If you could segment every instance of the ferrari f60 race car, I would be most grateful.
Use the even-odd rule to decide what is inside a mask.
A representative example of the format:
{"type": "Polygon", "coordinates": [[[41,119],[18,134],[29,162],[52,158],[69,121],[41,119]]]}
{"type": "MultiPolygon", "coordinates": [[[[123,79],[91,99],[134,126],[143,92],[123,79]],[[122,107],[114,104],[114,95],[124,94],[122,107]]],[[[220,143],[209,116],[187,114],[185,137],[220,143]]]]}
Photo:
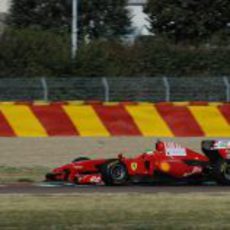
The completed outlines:
{"type": "Polygon", "coordinates": [[[198,184],[207,181],[215,181],[219,184],[226,185],[230,185],[230,141],[222,140],[208,140],[201,143],[203,154],[198,153],[190,149],[181,146],[173,142],[167,142],[159,141],[156,143],[155,150],[146,152],[132,158],[127,158],[120,154],[115,159],[95,159],[91,160],[85,157],[79,157],[72,162],[63,166],[56,168],[46,175],[46,181],[64,181],[79,184],[94,184],[117,185],[123,185],[129,183],[167,183],[170,181],[177,181],[194,184],[198,184]]]}

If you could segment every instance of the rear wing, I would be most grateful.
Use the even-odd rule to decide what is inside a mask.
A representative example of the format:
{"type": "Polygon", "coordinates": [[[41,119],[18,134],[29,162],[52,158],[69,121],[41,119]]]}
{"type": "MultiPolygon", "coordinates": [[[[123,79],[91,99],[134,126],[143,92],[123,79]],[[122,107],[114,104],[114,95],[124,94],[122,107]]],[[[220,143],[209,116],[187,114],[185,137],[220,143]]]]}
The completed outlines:
{"type": "Polygon", "coordinates": [[[230,145],[230,140],[205,140],[203,141],[202,141],[201,145],[203,153],[212,161],[215,161],[221,157],[221,158],[225,158],[225,159],[229,157],[230,145]]]}
{"type": "Polygon", "coordinates": [[[230,140],[204,140],[203,142],[202,140],[201,146],[203,151],[212,151],[224,149],[230,149],[230,140]]]}

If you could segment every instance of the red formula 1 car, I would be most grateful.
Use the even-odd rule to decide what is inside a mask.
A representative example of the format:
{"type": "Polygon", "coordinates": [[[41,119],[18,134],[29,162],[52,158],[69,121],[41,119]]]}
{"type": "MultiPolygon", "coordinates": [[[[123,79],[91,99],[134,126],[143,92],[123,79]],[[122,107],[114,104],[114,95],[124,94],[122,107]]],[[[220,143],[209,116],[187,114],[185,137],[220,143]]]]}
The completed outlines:
{"type": "Polygon", "coordinates": [[[46,175],[46,181],[65,181],[78,184],[94,184],[117,185],[121,185],[129,183],[157,182],[158,183],[173,181],[179,181],[188,183],[197,184],[206,181],[215,181],[219,184],[230,185],[230,141],[219,140],[201,142],[203,153],[205,154],[201,154],[172,142],[167,142],[157,141],[155,150],[146,152],[135,157],[131,158],[127,158],[120,154],[115,159],[97,159],[91,160],[85,157],[79,157],[72,162],[63,166],[56,168],[46,175]]]}

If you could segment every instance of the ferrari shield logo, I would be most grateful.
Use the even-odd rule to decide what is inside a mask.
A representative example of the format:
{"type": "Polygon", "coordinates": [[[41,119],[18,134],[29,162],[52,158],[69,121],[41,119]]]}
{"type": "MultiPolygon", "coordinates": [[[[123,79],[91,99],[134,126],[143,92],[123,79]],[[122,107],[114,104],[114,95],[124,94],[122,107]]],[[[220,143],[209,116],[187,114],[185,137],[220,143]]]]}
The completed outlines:
{"type": "Polygon", "coordinates": [[[131,163],[131,169],[134,171],[136,171],[138,166],[139,165],[135,162],[131,163]]]}

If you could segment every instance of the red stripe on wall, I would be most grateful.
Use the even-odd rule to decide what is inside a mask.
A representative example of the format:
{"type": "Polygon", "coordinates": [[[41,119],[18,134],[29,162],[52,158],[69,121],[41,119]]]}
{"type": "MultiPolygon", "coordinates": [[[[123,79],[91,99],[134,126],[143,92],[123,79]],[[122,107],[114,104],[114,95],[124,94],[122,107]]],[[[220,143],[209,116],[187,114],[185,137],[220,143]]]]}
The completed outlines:
{"type": "Polygon", "coordinates": [[[138,136],[142,135],[142,134],[134,122],[132,117],[131,117],[122,105],[105,106],[101,105],[94,105],[93,107],[96,112],[101,119],[101,120],[111,134],[112,135],[120,136],[124,135],[129,136],[138,136]]]}
{"type": "Polygon", "coordinates": [[[39,105],[41,106],[35,105],[37,106],[31,106],[31,108],[34,113],[48,133],[48,135],[53,136],[66,136],[79,135],[78,131],[76,129],[67,115],[60,105],[39,105]]]}
{"type": "Polygon", "coordinates": [[[218,107],[220,111],[223,115],[225,119],[226,119],[229,124],[230,124],[230,105],[228,104],[226,104],[218,107]]]}
{"type": "Polygon", "coordinates": [[[12,137],[16,136],[15,132],[14,131],[11,127],[10,125],[2,113],[0,111],[0,136],[8,137],[12,137]]]}
{"type": "Polygon", "coordinates": [[[210,104],[208,102],[204,101],[193,101],[189,103],[189,105],[198,106],[207,106],[210,104]]]}
{"type": "Polygon", "coordinates": [[[181,106],[166,106],[156,105],[156,107],[162,117],[168,125],[176,137],[177,136],[202,136],[205,134],[204,133],[199,125],[187,107],[181,106]]]}

